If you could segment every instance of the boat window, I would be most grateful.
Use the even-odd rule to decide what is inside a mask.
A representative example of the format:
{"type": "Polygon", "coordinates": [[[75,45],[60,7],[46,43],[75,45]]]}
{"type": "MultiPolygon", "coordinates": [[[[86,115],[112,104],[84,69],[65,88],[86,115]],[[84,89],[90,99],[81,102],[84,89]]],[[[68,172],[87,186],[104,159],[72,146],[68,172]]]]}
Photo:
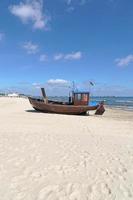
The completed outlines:
{"type": "Polygon", "coordinates": [[[78,98],[78,94],[75,94],[74,97],[75,100],[79,99],[78,98]]]}
{"type": "Polygon", "coordinates": [[[81,100],[81,94],[75,94],[75,100],[81,100]]]}
{"type": "Polygon", "coordinates": [[[86,94],[82,94],[82,99],[83,101],[87,101],[88,99],[88,95],[86,94]]]}
{"type": "Polygon", "coordinates": [[[78,94],[78,100],[81,100],[81,94],[78,94]]]}

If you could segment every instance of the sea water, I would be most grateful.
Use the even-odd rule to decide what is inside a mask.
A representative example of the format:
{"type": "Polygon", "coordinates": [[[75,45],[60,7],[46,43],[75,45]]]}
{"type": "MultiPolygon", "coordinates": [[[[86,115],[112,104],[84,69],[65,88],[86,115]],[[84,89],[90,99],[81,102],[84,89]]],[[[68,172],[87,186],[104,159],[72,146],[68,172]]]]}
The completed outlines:
{"type": "Polygon", "coordinates": [[[105,105],[113,107],[121,108],[129,110],[133,110],[133,97],[91,97],[91,101],[92,103],[96,103],[102,101],[104,101],[105,105]]]}

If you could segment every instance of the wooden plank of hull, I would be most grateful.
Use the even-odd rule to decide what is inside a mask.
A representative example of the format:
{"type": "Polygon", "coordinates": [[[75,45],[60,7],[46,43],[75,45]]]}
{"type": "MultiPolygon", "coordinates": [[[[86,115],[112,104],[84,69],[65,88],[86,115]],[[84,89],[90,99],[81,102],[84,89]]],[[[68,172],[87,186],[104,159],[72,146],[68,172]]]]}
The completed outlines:
{"type": "Polygon", "coordinates": [[[31,98],[29,98],[29,100],[33,107],[35,109],[42,112],[52,113],[65,114],[81,114],[85,113],[90,110],[96,110],[98,107],[98,105],[94,106],[81,106],[67,105],[53,104],[49,104],[51,103],[46,104],[42,101],[39,101],[35,99],[31,98]]]}

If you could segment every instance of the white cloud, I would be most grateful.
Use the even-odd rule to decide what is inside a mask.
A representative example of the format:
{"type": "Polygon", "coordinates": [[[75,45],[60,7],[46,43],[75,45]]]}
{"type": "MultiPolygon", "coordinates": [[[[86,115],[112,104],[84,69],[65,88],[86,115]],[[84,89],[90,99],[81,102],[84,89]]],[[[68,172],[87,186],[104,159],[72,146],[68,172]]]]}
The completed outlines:
{"type": "Polygon", "coordinates": [[[47,24],[50,19],[49,17],[43,14],[43,0],[26,0],[25,3],[21,2],[19,3],[21,4],[15,5],[11,5],[9,8],[10,12],[14,15],[20,18],[22,22],[26,24],[30,22],[34,23],[33,24],[33,28],[38,29],[47,29],[47,24]]]}
{"type": "Polygon", "coordinates": [[[58,86],[56,85],[61,86],[67,86],[71,83],[67,80],[61,79],[51,79],[47,81],[48,86],[49,85],[51,85],[56,86],[54,85],[58,86]]]}
{"type": "Polygon", "coordinates": [[[74,4],[83,5],[89,0],[68,0],[66,1],[68,6],[69,5],[70,5],[74,3],[74,4]]]}
{"type": "Polygon", "coordinates": [[[123,58],[117,58],[115,61],[117,65],[118,66],[122,67],[127,66],[133,62],[133,55],[131,55],[133,54],[129,55],[123,58]]]}
{"type": "Polygon", "coordinates": [[[63,59],[64,55],[61,53],[54,55],[54,60],[58,61],[59,60],[63,59]]]}
{"type": "Polygon", "coordinates": [[[69,6],[72,2],[72,0],[67,0],[67,3],[69,6]]]}
{"type": "Polygon", "coordinates": [[[35,83],[37,82],[31,84],[34,86],[37,86],[41,84],[39,83],[35,83]]]}
{"type": "Polygon", "coordinates": [[[56,79],[50,79],[46,82],[44,82],[46,83],[42,86],[45,87],[46,91],[46,94],[49,96],[62,96],[66,95],[65,96],[69,94],[71,84],[72,83],[68,80],[58,78],[56,79]]]}
{"type": "Polygon", "coordinates": [[[76,9],[72,6],[69,7],[65,10],[68,12],[72,12],[76,9]]]}
{"type": "Polygon", "coordinates": [[[5,36],[5,34],[1,32],[0,33],[0,41],[2,41],[5,36]]]}
{"type": "Polygon", "coordinates": [[[70,54],[65,54],[61,53],[54,55],[54,59],[55,61],[62,60],[78,60],[82,58],[82,52],[78,51],[79,52],[68,53],[70,54]]]}
{"type": "Polygon", "coordinates": [[[46,54],[42,54],[41,56],[40,54],[40,61],[43,62],[47,61],[48,60],[48,56],[46,54]]]}
{"type": "Polygon", "coordinates": [[[82,58],[82,53],[79,51],[74,53],[68,54],[67,53],[64,57],[65,60],[78,60],[82,58]]]}
{"type": "Polygon", "coordinates": [[[32,86],[37,89],[40,89],[42,86],[42,84],[40,83],[32,83],[32,86]]]}
{"type": "Polygon", "coordinates": [[[67,5],[67,7],[66,11],[69,13],[73,12],[77,6],[82,6],[86,4],[89,0],[65,0],[67,5]]]}
{"type": "Polygon", "coordinates": [[[39,49],[38,45],[34,44],[31,42],[25,42],[22,47],[26,50],[28,54],[36,54],[39,50],[39,49]]]}

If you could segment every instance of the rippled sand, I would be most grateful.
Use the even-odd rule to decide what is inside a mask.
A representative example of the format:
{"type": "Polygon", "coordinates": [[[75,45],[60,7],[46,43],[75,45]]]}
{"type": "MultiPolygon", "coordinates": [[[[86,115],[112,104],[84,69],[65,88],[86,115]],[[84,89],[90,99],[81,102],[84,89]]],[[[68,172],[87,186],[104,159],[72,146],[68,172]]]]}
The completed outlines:
{"type": "Polygon", "coordinates": [[[52,114],[47,114],[35,112],[30,105],[27,99],[17,98],[0,98],[0,200],[124,200],[133,199],[133,112],[121,111],[122,110],[107,109],[105,115],[101,116],[94,116],[92,112],[90,116],[72,116],[52,114]]]}

